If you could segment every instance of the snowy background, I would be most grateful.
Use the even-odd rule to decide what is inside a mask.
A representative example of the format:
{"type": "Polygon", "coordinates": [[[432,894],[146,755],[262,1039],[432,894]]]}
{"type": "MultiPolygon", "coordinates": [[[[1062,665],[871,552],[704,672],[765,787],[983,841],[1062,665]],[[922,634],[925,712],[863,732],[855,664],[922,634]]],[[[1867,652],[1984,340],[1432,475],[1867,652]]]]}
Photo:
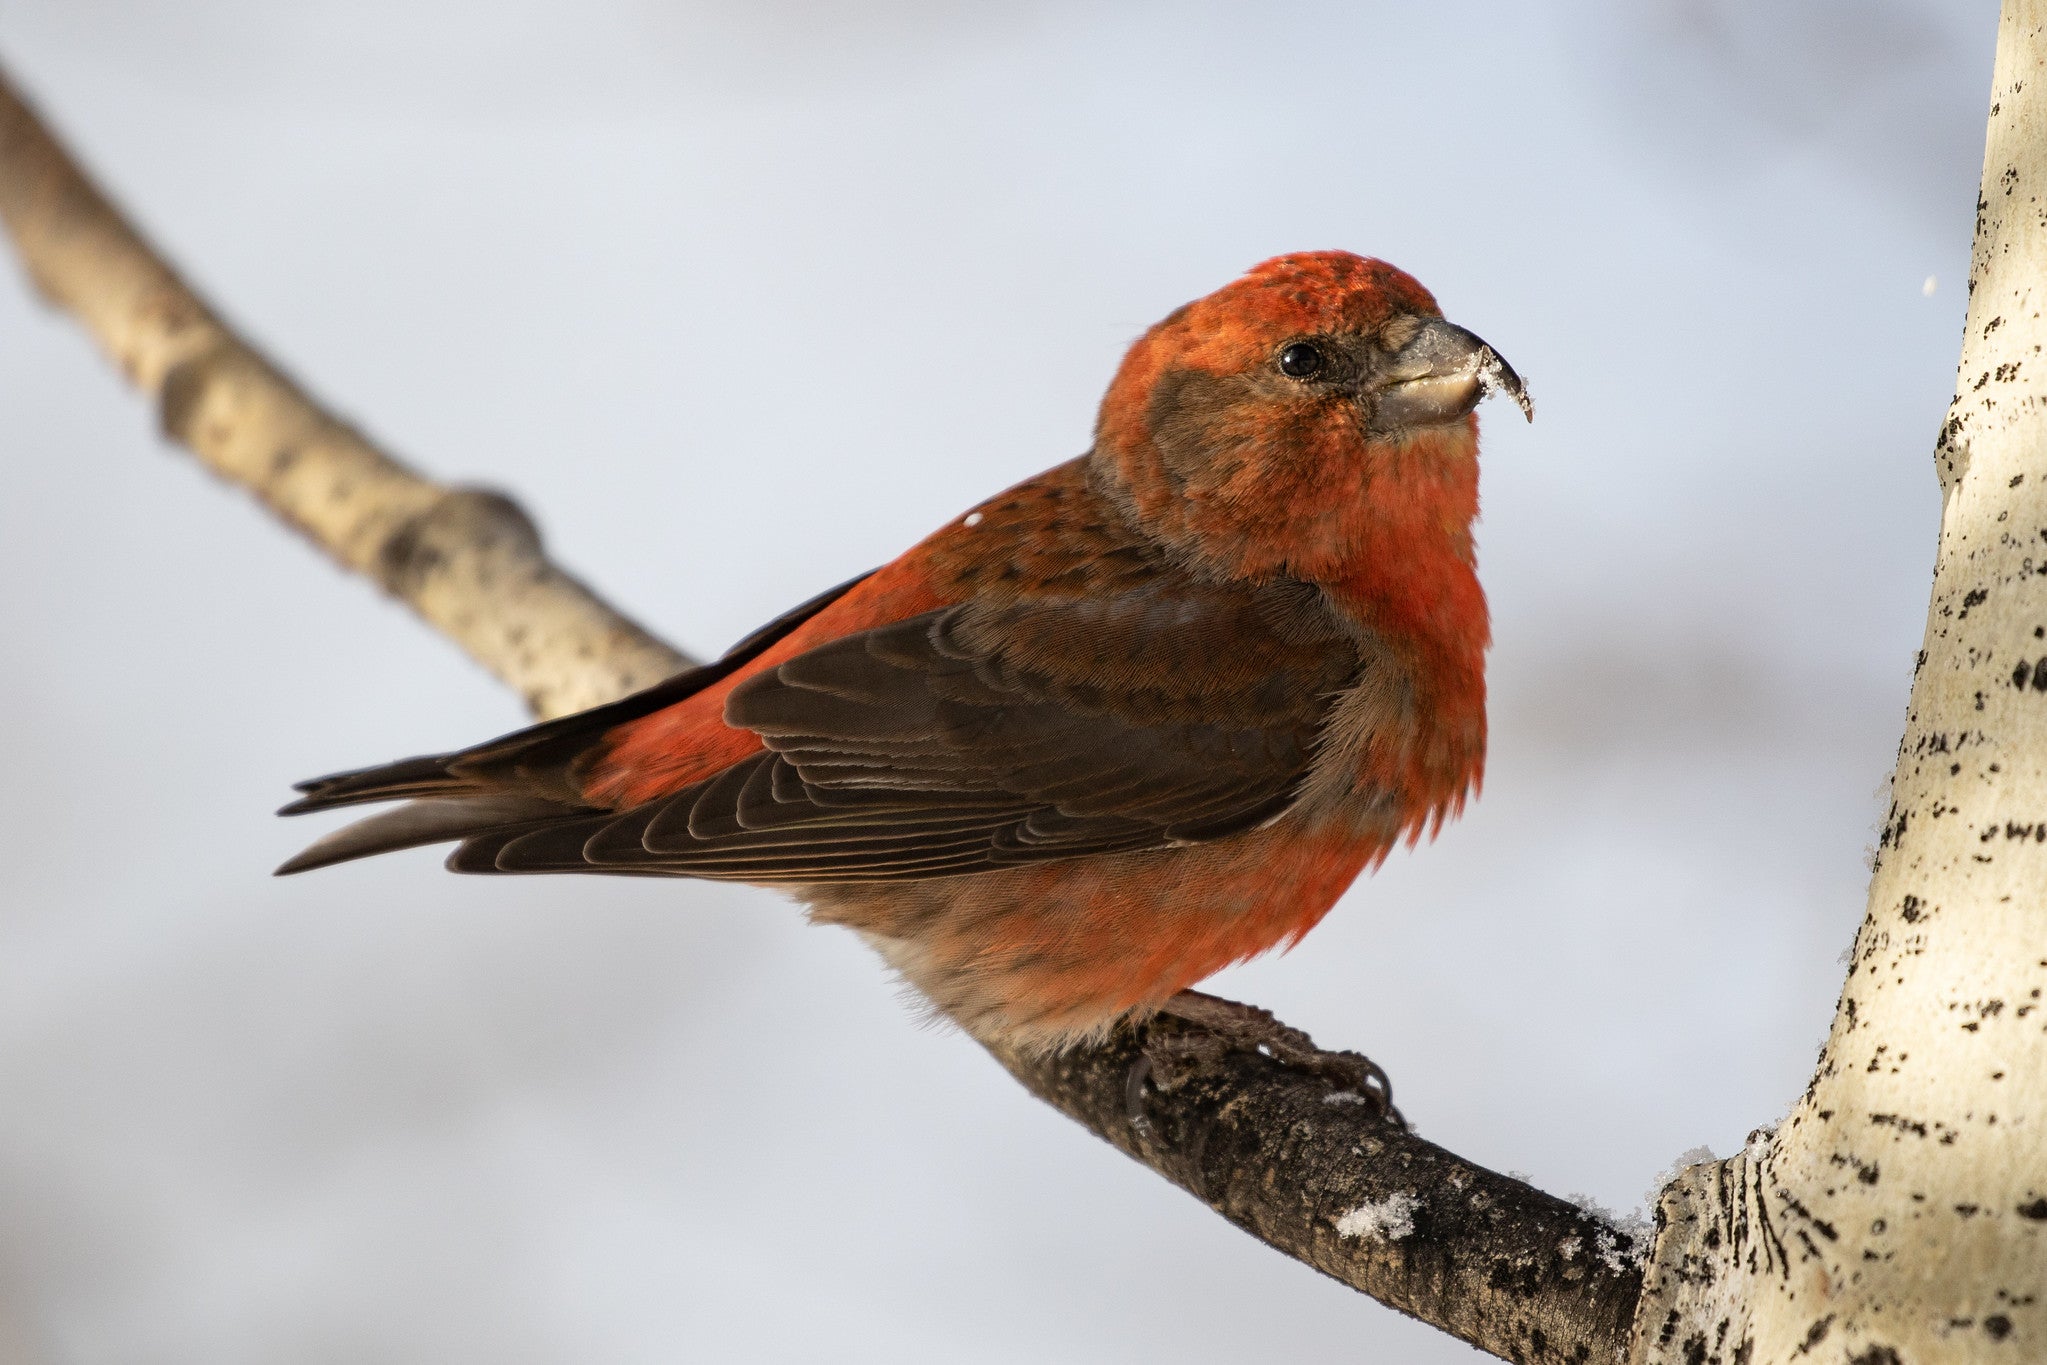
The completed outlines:
{"type": "MultiPolygon", "coordinates": [[[[671,640],[711,653],[795,600],[884,559],[981,495],[1080,451],[1119,351],[1150,321],[1277,251],[1344,246],[1400,263],[1530,377],[1539,422],[1489,408],[1481,563],[1495,608],[1493,750],[1485,798],[1433,846],[1397,856],[1296,952],[1215,982],[1384,1063],[1423,1133],[1477,1160],[1626,1209],[1685,1148],[1732,1149],[1797,1096],[1832,1012],[1921,630],[1939,498],[1929,453],[1952,383],[1995,23],[1992,5],[1874,0],[1569,0],[1471,5],[535,0],[3,0],[0,56],[189,276],[316,390],[435,475],[500,485],[529,500],[560,557],[671,640]]],[[[918,1027],[863,949],[764,893],[702,885],[454,879],[422,852],[279,883],[266,872],[314,831],[269,817],[293,778],[487,737],[521,721],[513,697],[155,439],[151,416],[73,329],[0,274],[0,1362],[1008,1362],[1472,1359],[1472,1352],[1270,1252],[1030,1099],[961,1037],[918,1027]]]]}

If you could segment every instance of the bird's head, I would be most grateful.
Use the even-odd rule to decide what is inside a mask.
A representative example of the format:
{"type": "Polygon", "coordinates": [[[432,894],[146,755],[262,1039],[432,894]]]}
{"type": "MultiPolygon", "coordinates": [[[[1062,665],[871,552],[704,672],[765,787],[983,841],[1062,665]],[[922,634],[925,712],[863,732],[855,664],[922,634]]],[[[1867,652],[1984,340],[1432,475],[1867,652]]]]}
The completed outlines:
{"type": "Polygon", "coordinates": [[[1174,311],[1132,345],[1105,397],[1097,424],[1093,466],[1108,491],[1140,525],[1171,546],[1226,572],[1254,575],[1289,572],[1311,577],[1359,551],[1376,528],[1453,525],[1464,536],[1476,509],[1476,406],[1490,391],[1508,394],[1532,420],[1532,407],[1520,377],[1487,343],[1443,318],[1432,296],[1412,277],[1383,261],[1332,251],[1286,255],[1267,261],[1218,291],[1174,311]]]}

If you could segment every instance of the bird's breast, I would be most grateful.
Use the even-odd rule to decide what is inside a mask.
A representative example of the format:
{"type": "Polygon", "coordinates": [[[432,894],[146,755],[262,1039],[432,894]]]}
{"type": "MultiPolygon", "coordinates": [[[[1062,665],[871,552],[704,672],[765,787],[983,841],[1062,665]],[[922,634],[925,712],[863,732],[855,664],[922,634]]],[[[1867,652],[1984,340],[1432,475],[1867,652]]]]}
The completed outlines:
{"type": "Polygon", "coordinates": [[[1348,827],[1385,847],[1434,829],[1459,810],[1482,777],[1486,739],[1482,655],[1465,659],[1430,657],[1365,630],[1360,633],[1359,666],[1353,682],[1332,699],[1296,809],[1310,821],[1348,827]]]}

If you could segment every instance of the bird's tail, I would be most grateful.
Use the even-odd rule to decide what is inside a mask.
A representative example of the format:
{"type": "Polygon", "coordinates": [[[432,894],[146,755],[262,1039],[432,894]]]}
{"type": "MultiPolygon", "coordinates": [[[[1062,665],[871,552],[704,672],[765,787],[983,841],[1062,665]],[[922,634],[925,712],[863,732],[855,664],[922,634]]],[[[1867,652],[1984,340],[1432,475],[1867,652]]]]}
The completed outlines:
{"type": "Polygon", "coordinates": [[[449,797],[470,791],[476,784],[453,773],[450,765],[461,756],[452,753],[411,758],[392,763],[320,777],[293,784],[301,796],[277,811],[286,816],[310,813],[351,805],[420,797],[449,797]]]}
{"type": "Polygon", "coordinates": [[[449,797],[417,797],[396,808],[361,819],[323,837],[277,868],[276,875],[289,875],[376,854],[487,835],[506,833],[544,826],[582,812],[577,808],[543,798],[512,794],[480,795],[449,797]]]}
{"type": "Polygon", "coordinates": [[[362,804],[403,800],[406,804],[359,821],[327,835],[278,868],[277,875],[287,875],[389,851],[518,832],[602,813],[582,798],[578,762],[600,747],[611,730],[666,708],[735,673],[859,583],[864,574],[812,598],[747,637],[714,664],[691,669],[617,701],[535,725],[467,749],[330,775],[295,784],[300,797],[279,810],[280,815],[297,815],[362,804]]]}
{"type": "Polygon", "coordinates": [[[686,672],[623,700],[536,725],[461,751],[416,757],[296,783],[300,797],[280,809],[279,815],[299,815],[364,804],[398,801],[406,803],[333,831],[278,868],[277,875],[288,875],[380,853],[476,837],[511,833],[593,814],[598,809],[582,799],[575,775],[577,762],[618,725],[645,715],[701,687],[715,666],[686,672]]]}

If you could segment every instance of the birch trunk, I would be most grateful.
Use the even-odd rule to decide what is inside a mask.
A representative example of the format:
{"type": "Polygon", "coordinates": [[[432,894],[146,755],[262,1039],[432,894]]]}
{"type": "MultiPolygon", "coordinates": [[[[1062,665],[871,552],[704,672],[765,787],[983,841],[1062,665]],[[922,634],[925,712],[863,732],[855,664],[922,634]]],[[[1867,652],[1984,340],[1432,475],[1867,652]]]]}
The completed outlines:
{"type": "Polygon", "coordinates": [[[1762,1365],[1808,1359],[1874,1365],[2047,1360],[2047,791],[2047,352],[2047,0],[2007,0],[2002,11],[1957,390],[1935,452],[1945,500],[1929,614],[1868,902],[1833,1025],[1811,1085],[1783,1123],[1728,1161],[1690,1168],[1665,1191],[1633,1349],[1640,1365],[1762,1365]]]}

